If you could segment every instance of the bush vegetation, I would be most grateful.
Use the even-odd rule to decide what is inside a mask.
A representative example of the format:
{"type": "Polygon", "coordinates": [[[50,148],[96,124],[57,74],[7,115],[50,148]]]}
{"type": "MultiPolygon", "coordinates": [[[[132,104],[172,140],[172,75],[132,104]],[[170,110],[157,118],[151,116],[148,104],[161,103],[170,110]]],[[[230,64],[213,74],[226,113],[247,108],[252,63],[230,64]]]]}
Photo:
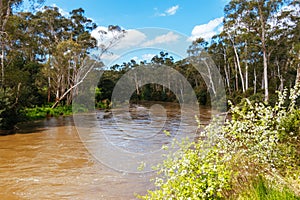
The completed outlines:
{"type": "Polygon", "coordinates": [[[34,120],[43,119],[47,117],[55,117],[63,115],[65,116],[73,114],[72,113],[72,106],[58,106],[54,108],[51,108],[51,106],[47,105],[46,106],[30,108],[25,108],[23,111],[23,120],[34,120]]]}
{"type": "Polygon", "coordinates": [[[164,162],[155,168],[158,170],[158,176],[154,182],[157,188],[156,190],[150,191],[144,196],[138,196],[142,199],[262,199],[300,199],[300,162],[299,153],[300,149],[299,140],[300,132],[299,128],[300,120],[300,112],[296,104],[296,101],[300,93],[299,88],[296,87],[290,91],[289,98],[287,89],[278,94],[278,100],[274,106],[245,99],[240,106],[231,105],[230,113],[231,119],[222,124],[215,120],[202,131],[200,135],[200,140],[196,142],[182,142],[179,150],[167,156],[164,162]]]}

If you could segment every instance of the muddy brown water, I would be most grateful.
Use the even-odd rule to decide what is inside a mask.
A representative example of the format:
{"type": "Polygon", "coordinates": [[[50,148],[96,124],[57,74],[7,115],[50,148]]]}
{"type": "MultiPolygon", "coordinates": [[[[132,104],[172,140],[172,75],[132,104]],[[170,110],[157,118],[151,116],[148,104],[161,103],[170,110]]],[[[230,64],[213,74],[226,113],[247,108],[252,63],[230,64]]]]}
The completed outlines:
{"type": "MultiPolygon", "coordinates": [[[[20,125],[20,129],[15,135],[0,136],[0,199],[8,200],[39,199],[104,199],[135,199],[135,193],[140,194],[145,194],[148,189],[153,189],[153,184],[149,180],[155,176],[155,172],[141,173],[128,173],[116,170],[101,163],[90,154],[80,137],[75,126],[73,117],[58,117],[20,125]]],[[[167,111],[174,114],[167,117],[172,121],[166,126],[176,126],[180,121],[178,107],[170,105],[167,111]]],[[[109,122],[109,117],[104,117],[108,114],[101,111],[97,111],[96,118],[87,119],[90,121],[94,119],[94,124],[109,122]]],[[[202,121],[207,121],[210,110],[206,108],[201,108],[203,118],[202,121]]],[[[147,122],[147,117],[143,116],[139,123],[147,122]]],[[[148,143],[158,143],[158,141],[150,138],[148,143]]],[[[122,143],[121,138],[115,137],[117,143],[122,143]]]]}

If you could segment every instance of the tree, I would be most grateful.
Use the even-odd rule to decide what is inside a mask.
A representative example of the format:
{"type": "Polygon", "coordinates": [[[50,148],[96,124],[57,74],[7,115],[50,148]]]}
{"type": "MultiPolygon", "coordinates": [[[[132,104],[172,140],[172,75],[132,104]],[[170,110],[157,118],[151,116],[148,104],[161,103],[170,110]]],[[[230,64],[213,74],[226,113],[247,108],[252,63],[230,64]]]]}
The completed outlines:
{"type": "MultiPolygon", "coordinates": [[[[3,88],[5,84],[5,77],[4,79],[5,73],[5,63],[7,52],[6,52],[9,48],[9,44],[8,39],[10,35],[7,32],[7,26],[6,28],[9,19],[13,14],[13,8],[19,8],[22,4],[23,0],[0,0],[0,47],[1,51],[0,55],[1,63],[0,61],[1,67],[1,80],[0,84],[3,88]]],[[[35,3],[36,3],[40,4],[44,2],[44,0],[29,0],[29,2],[31,6],[31,8],[34,8],[35,3]]]]}
{"type": "MultiPolygon", "coordinates": [[[[192,45],[190,45],[188,51],[187,49],[188,55],[189,55],[188,60],[195,60],[195,63],[201,63],[201,69],[200,73],[207,85],[207,88],[211,90],[215,97],[216,95],[216,90],[211,67],[210,62],[209,64],[210,61],[207,56],[208,44],[203,38],[199,38],[192,42],[192,45]],[[200,58],[201,60],[201,61],[199,60],[200,58]]],[[[198,73],[196,69],[195,68],[197,74],[198,73]]]]}
{"type": "MultiPolygon", "coordinates": [[[[271,41],[275,38],[271,38],[272,32],[278,29],[272,27],[272,23],[277,23],[276,19],[282,16],[281,10],[285,6],[289,5],[293,1],[285,0],[257,0],[253,1],[231,1],[224,9],[225,13],[224,24],[226,32],[234,31],[236,35],[247,35],[252,41],[256,41],[252,45],[256,45],[260,48],[259,50],[262,55],[263,71],[263,76],[262,80],[264,91],[265,101],[268,101],[269,97],[269,91],[268,72],[270,57],[276,47],[276,45],[271,46],[271,41]]],[[[245,47],[251,46],[249,44],[245,47]]],[[[250,41],[249,39],[246,41],[250,41]]]]}
{"type": "MultiPolygon", "coordinates": [[[[54,59],[54,64],[59,67],[65,67],[68,72],[68,81],[73,81],[66,86],[68,87],[63,87],[57,88],[57,93],[55,102],[52,107],[53,108],[57,106],[60,101],[64,99],[68,94],[71,99],[73,95],[71,92],[79,86],[84,80],[91,71],[96,67],[102,67],[103,65],[101,62],[102,55],[108,52],[110,48],[112,48],[123,36],[124,38],[125,31],[118,26],[109,26],[108,31],[113,33],[113,37],[108,42],[104,43],[96,44],[99,51],[98,55],[96,56],[96,60],[90,59],[92,58],[87,57],[87,47],[92,47],[85,45],[88,43],[93,45],[95,43],[86,42],[80,42],[80,40],[75,41],[71,41],[73,49],[65,48],[63,42],[61,45],[62,48],[60,49],[54,59]],[[72,71],[72,76],[70,76],[70,70],[72,71]],[[60,94],[59,89],[62,89],[60,94]],[[65,57],[69,56],[69,58],[65,57]]],[[[62,81],[64,70],[59,70],[59,74],[58,83],[62,81]]],[[[102,31],[98,34],[108,34],[102,31]]],[[[90,35],[90,40],[95,41],[91,36],[90,35]]],[[[87,32],[82,33],[86,34],[87,32]]]]}

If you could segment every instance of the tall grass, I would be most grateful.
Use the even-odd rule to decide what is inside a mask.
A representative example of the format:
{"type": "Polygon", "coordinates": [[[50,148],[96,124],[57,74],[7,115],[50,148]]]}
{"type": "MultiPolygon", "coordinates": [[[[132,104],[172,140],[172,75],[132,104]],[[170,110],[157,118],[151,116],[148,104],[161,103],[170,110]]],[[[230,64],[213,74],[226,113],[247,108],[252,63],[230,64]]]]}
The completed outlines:
{"type": "Polygon", "coordinates": [[[241,200],[300,200],[300,197],[295,195],[291,190],[285,187],[280,190],[278,188],[274,187],[268,182],[260,176],[259,177],[251,186],[250,186],[248,190],[240,194],[240,196],[236,199],[241,200]]]}

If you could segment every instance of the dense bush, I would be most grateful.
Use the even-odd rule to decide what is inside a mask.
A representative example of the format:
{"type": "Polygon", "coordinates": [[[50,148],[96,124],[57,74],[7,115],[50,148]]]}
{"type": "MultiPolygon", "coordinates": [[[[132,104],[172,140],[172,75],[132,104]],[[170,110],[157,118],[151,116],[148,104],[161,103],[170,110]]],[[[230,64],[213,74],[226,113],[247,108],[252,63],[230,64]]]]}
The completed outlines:
{"type": "Polygon", "coordinates": [[[0,91],[0,130],[10,130],[14,129],[14,125],[17,123],[18,119],[18,114],[19,110],[16,103],[13,101],[13,97],[11,92],[8,90],[9,91],[4,91],[2,88],[0,91]]]}
{"type": "Polygon", "coordinates": [[[181,149],[173,154],[168,156],[162,165],[158,166],[158,173],[163,176],[156,178],[155,185],[160,189],[153,191],[149,191],[148,195],[140,198],[145,199],[221,199],[223,196],[222,191],[230,189],[231,171],[225,164],[224,159],[217,148],[206,149],[207,142],[201,142],[197,143],[184,143],[180,145],[181,149]]]}
{"type": "Polygon", "coordinates": [[[231,119],[220,125],[217,120],[206,127],[201,133],[199,137],[202,139],[195,143],[189,143],[181,146],[180,150],[168,156],[166,160],[162,164],[158,166],[158,176],[155,181],[158,190],[149,191],[147,195],[139,197],[143,199],[221,199],[226,198],[239,199],[247,199],[247,195],[253,195],[263,187],[270,192],[264,196],[268,199],[272,199],[285,198],[277,193],[281,191],[285,191],[284,196],[298,199],[293,193],[300,195],[300,178],[300,159],[297,155],[300,150],[298,142],[299,134],[299,121],[300,123],[299,111],[296,105],[296,101],[300,93],[298,87],[291,90],[289,98],[287,98],[287,89],[278,95],[278,100],[274,107],[264,103],[252,102],[246,98],[241,106],[235,106],[231,105],[230,113],[231,119]],[[263,180],[259,180],[262,184],[272,183],[272,187],[261,185],[256,187],[245,196],[245,191],[249,190],[249,186],[259,178],[259,176],[263,176],[263,180]]]}

